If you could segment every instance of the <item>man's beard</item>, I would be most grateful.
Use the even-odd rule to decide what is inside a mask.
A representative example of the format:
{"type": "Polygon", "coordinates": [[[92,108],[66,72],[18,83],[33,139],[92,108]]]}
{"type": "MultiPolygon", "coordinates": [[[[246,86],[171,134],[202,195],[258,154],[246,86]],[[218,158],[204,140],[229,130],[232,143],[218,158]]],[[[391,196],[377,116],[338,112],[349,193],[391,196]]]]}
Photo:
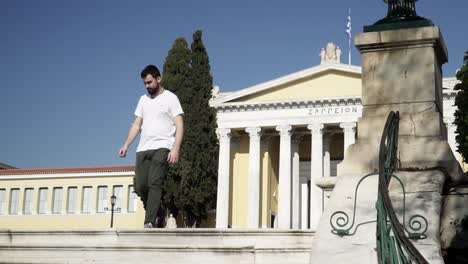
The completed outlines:
{"type": "Polygon", "coordinates": [[[159,86],[159,85],[153,89],[149,88],[147,88],[147,90],[151,97],[155,97],[156,96],[158,92],[160,87],[159,86]]]}

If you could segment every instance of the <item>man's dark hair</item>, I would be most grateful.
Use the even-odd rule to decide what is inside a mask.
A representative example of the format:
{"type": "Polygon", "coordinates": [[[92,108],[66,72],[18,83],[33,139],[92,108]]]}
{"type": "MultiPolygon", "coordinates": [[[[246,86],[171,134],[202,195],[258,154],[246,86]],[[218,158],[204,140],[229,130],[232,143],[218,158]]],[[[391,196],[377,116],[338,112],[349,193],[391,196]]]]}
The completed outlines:
{"type": "Polygon", "coordinates": [[[147,75],[151,75],[152,77],[156,79],[156,78],[161,76],[159,69],[156,66],[152,65],[148,65],[142,70],[141,74],[141,78],[144,79],[147,75]]]}

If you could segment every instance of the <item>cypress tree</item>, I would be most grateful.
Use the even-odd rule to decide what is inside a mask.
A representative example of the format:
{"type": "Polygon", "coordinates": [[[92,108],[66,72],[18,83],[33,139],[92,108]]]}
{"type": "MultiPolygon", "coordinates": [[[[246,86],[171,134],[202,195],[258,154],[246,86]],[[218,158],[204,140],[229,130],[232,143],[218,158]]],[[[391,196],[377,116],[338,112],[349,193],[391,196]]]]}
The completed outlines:
{"type": "Polygon", "coordinates": [[[173,92],[178,96],[181,103],[187,101],[188,93],[191,88],[190,82],[191,56],[191,52],[188,46],[186,39],[182,37],[175,39],[172,47],[168,52],[163,68],[162,85],[165,89],[167,89],[173,92]]]}
{"type": "MultiPolygon", "coordinates": [[[[162,86],[167,89],[175,93],[178,97],[184,111],[186,111],[189,107],[187,103],[190,97],[191,91],[190,75],[191,69],[190,63],[191,59],[191,52],[188,46],[186,39],[181,37],[176,39],[168,53],[163,68],[162,86]]],[[[181,171],[183,171],[187,165],[183,156],[185,152],[184,146],[187,143],[183,142],[181,147],[179,161],[175,166],[170,166],[166,180],[163,182],[162,191],[163,189],[162,205],[177,217],[178,211],[176,207],[176,202],[180,194],[180,184],[182,177],[181,171]]]]}
{"type": "Polygon", "coordinates": [[[455,119],[454,123],[457,127],[456,129],[456,133],[457,151],[462,155],[464,163],[468,163],[468,50],[466,50],[464,58],[464,63],[460,70],[457,72],[456,76],[459,82],[459,83],[455,85],[454,89],[459,91],[458,92],[455,98],[455,104],[457,108],[455,112],[455,119]]]}
{"type": "Polygon", "coordinates": [[[184,158],[187,159],[187,165],[180,169],[183,176],[181,184],[181,190],[177,204],[186,214],[187,222],[189,226],[199,225],[201,221],[207,217],[209,210],[214,209],[216,205],[218,153],[217,139],[215,131],[216,127],[216,114],[214,109],[209,106],[209,101],[211,98],[211,91],[213,87],[213,79],[211,74],[208,54],[202,40],[202,31],[198,30],[193,35],[193,41],[191,45],[191,79],[192,91],[190,99],[190,106],[185,109],[186,114],[185,119],[186,134],[184,144],[184,158]]]}

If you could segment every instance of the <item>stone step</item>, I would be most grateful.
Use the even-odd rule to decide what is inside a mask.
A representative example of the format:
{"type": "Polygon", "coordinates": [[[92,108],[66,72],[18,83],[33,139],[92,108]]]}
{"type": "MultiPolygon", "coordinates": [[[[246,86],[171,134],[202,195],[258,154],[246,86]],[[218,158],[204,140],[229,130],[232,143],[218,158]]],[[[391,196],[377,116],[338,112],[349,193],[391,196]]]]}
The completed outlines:
{"type": "Polygon", "coordinates": [[[250,230],[184,229],[118,230],[54,231],[0,230],[0,263],[146,263],[150,259],[157,263],[256,263],[308,263],[311,243],[314,235],[313,231],[291,230],[250,230]]]}

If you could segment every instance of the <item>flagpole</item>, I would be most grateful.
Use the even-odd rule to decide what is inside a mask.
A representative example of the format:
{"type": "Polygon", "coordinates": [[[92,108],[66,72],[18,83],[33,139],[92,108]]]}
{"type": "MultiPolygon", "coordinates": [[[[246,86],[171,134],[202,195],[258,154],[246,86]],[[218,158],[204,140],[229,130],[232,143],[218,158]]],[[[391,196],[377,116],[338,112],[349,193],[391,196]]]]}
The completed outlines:
{"type": "Polygon", "coordinates": [[[348,64],[351,65],[351,8],[349,8],[348,23],[348,31],[349,29],[348,36],[348,64]]]}
{"type": "Polygon", "coordinates": [[[349,39],[348,44],[348,48],[349,52],[348,56],[349,54],[348,59],[348,64],[351,65],[351,39],[349,39]]]}
{"type": "Polygon", "coordinates": [[[348,58],[348,64],[351,65],[351,38],[349,38],[348,45],[349,54],[347,55],[349,55],[348,58]]]}

